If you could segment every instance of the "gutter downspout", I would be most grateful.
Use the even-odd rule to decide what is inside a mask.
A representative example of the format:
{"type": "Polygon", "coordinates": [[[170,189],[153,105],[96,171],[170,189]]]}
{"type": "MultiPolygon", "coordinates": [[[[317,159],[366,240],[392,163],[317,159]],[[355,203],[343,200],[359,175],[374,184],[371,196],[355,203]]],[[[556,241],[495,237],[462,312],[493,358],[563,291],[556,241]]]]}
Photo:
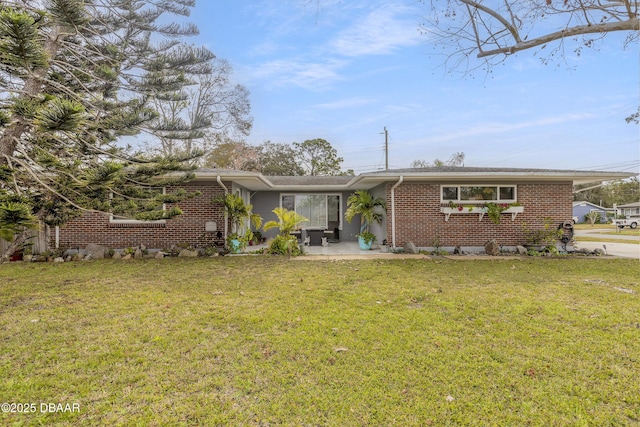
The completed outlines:
{"type": "Polygon", "coordinates": [[[398,186],[402,184],[404,178],[401,174],[398,181],[391,189],[391,220],[392,248],[396,249],[396,242],[395,211],[395,190],[398,186]]]}
{"type": "MultiPolygon", "coordinates": [[[[228,215],[225,209],[224,221],[225,225],[224,230],[224,235],[225,243],[228,235],[228,215]]],[[[223,189],[226,196],[229,192],[228,188],[224,185],[221,179],[220,175],[216,176],[216,180],[223,189]]]]}

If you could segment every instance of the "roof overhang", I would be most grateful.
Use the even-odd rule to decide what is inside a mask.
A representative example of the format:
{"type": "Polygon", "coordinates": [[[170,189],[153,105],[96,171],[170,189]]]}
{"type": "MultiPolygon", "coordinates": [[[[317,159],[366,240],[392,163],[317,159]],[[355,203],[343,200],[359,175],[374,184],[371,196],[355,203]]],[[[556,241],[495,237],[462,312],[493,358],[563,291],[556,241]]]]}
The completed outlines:
{"type": "Polygon", "coordinates": [[[525,169],[521,170],[465,170],[459,167],[460,171],[437,171],[429,172],[397,171],[379,172],[361,175],[355,178],[353,185],[360,184],[364,187],[372,187],[384,182],[396,182],[402,176],[404,182],[449,182],[453,183],[472,182],[492,182],[496,183],[525,182],[569,182],[576,185],[626,179],[636,175],[635,173],[619,172],[589,171],[536,170],[525,169]]]}
{"type": "Polygon", "coordinates": [[[264,176],[258,173],[239,171],[207,169],[208,170],[195,170],[195,179],[192,181],[216,181],[220,179],[227,182],[232,182],[253,191],[266,190],[270,190],[272,186],[271,182],[264,176]]]}
{"type": "Polygon", "coordinates": [[[369,189],[385,183],[396,183],[402,178],[404,183],[411,182],[455,183],[514,183],[529,182],[533,183],[556,182],[569,182],[576,185],[626,179],[636,175],[635,173],[622,172],[559,170],[531,169],[497,169],[469,168],[462,167],[458,168],[446,168],[394,170],[366,173],[348,179],[344,177],[333,182],[329,179],[306,179],[302,177],[271,177],[252,172],[210,169],[195,171],[195,181],[215,181],[219,179],[226,182],[232,182],[251,191],[278,191],[307,192],[321,191],[326,192],[337,191],[349,191],[361,189],[369,189]]]}

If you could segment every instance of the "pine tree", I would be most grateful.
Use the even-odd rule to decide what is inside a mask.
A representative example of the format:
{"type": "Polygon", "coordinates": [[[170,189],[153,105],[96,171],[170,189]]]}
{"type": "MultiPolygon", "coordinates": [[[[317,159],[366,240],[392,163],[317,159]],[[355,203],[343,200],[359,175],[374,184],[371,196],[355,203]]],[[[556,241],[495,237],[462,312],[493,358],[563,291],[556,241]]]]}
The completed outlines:
{"type": "MultiPolygon", "coordinates": [[[[157,188],[178,183],[192,177],[184,163],[193,155],[179,157],[145,157],[120,143],[121,137],[154,131],[152,124],[157,115],[151,104],[155,99],[169,99],[182,88],[191,84],[193,77],[210,73],[213,54],[204,48],[184,44],[183,39],[198,33],[193,25],[173,22],[187,17],[195,0],[154,1],[130,0],[49,0],[29,2],[17,0],[4,0],[0,8],[0,204],[19,203],[29,205],[34,217],[48,224],[61,224],[85,210],[117,212],[141,219],[169,218],[180,213],[179,209],[157,210],[158,204],[177,201],[189,195],[184,193],[158,194],[157,188]]],[[[27,218],[24,225],[28,226],[33,218],[27,218]]]]}

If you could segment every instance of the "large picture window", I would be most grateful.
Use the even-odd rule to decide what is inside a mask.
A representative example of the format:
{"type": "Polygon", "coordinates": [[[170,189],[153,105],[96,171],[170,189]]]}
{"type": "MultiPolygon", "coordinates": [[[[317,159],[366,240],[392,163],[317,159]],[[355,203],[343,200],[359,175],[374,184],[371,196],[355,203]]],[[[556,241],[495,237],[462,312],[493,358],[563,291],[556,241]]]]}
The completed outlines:
{"type": "Polygon", "coordinates": [[[310,220],[302,225],[306,228],[329,229],[329,223],[337,224],[341,229],[340,194],[283,194],[281,197],[281,207],[294,211],[310,220]]]}
{"type": "Polygon", "coordinates": [[[514,185],[443,185],[441,188],[441,202],[469,202],[467,203],[497,202],[512,203],[517,201],[517,187],[514,185]]]}

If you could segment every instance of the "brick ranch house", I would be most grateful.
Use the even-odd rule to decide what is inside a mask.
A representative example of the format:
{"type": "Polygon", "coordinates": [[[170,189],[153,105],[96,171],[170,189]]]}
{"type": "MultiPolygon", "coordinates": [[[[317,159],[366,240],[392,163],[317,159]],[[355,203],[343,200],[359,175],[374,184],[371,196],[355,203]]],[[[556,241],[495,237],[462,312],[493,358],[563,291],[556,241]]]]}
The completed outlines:
{"type": "MultiPolygon", "coordinates": [[[[351,176],[267,176],[251,172],[215,169],[197,170],[195,179],[183,186],[189,191],[200,191],[200,196],[178,203],[184,214],[168,221],[147,222],[118,218],[102,213],[88,212],[51,232],[51,248],[81,248],[93,242],[115,249],[144,245],[148,248],[167,249],[175,245],[187,244],[197,247],[223,244],[229,226],[220,205],[212,204],[212,197],[229,192],[238,192],[265,221],[276,219],[272,209],[281,206],[296,210],[311,220],[303,226],[309,230],[337,230],[340,241],[355,241],[359,228],[358,217],[350,224],[344,218],[348,196],[357,190],[369,190],[374,196],[386,199],[386,211],[382,224],[371,226],[379,244],[386,240],[389,246],[400,247],[410,241],[420,248],[431,248],[437,245],[444,248],[459,246],[471,250],[482,247],[487,240],[495,238],[501,246],[512,247],[525,243],[525,226],[531,229],[543,227],[544,218],[550,218],[554,225],[572,219],[573,185],[629,178],[631,174],[619,172],[501,168],[450,167],[388,170],[351,176]],[[500,214],[500,223],[493,223],[481,208],[489,202],[512,206],[500,214]]],[[[271,238],[278,230],[271,230],[264,235],[271,238]]]]}

